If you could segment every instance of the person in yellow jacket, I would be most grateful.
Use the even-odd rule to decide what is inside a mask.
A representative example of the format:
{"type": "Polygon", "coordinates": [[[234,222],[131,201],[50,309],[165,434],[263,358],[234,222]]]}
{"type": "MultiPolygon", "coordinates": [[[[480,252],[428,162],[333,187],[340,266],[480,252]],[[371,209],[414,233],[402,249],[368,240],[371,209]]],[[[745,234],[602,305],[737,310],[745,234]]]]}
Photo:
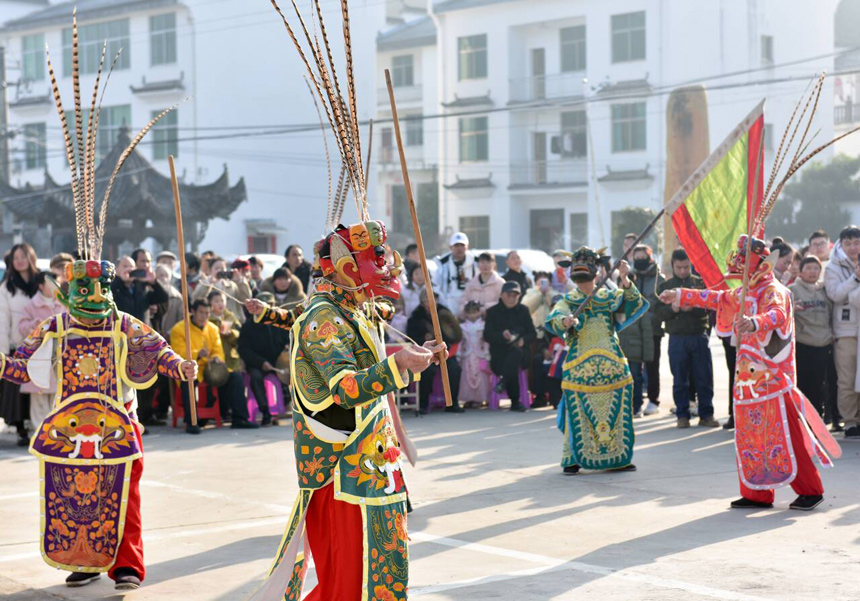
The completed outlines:
{"type": "MultiPolygon", "coordinates": [[[[211,312],[208,301],[201,299],[193,302],[191,306],[191,324],[190,328],[191,348],[191,356],[196,359],[202,373],[209,362],[225,364],[225,356],[218,326],[209,321],[211,312]]],[[[219,383],[218,390],[222,418],[226,421],[231,419],[228,413],[232,411],[231,429],[250,429],[259,427],[256,423],[249,421],[246,395],[241,375],[237,372],[229,372],[226,381],[219,383]]],[[[184,322],[179,322],[172,328],[170,337],[171,343],[179,354],[186,359],[186,339],[184,322]]],[[[187,385],[183,382],[182,391],[186,420],[186,432],[190,434],[200,434],[200,427],[191,425],[189,420],[190,408],[187,385]]]]}

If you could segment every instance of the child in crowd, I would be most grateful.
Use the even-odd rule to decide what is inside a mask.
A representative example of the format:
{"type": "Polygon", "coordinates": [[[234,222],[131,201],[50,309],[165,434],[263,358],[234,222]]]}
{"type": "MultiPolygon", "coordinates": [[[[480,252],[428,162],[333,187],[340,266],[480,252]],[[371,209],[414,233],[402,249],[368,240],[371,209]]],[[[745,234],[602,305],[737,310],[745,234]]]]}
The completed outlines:
{"type": "Polygon", "coordinates": [[[466,321],[461,324],[463,336],[458,352],[462,367],[463,373],[460,385],[459,399],[467,405],[475,405],[479,406],[488,400],[490,387],[489,364],[489,348],[483,337],[485,323],[482,317],[483,307],[479,301],[470,301],[465,304],[464,311],[466,321]]]}
{"type": "MultiPolygon", "coordinates": [[[[56,297],[57,287],[46,272],[39,272],[34,277],[34,282],[38,287],[39,292],[33,296],[25,307],[23,316],[18,324],[20,334],[25,337],[35,330],[43,321],[56,314],[62,313],[65,309],[56,297]]],[[[26,383],[21,386],[21,392],[30,394],[30,409],[29,416],[33,428],[37,430],[52,408],[52,401],[56,391],[56,384],[52,377],[52,389],[42,389],[31,382],[26,383]]]]}
{"type": "Polygon", "coordinates": [[[798,386],[803,394],[808,398],[823,417],[826,392],[824,378],[832,351],[833,335],[831,327],[832,313],[832,302],[828,297],[820,278],[822,268],[820,260],[814,255],[810,254],[800,262],[799,278],[789,286],[793,296],[795,316],[796,348],[796,362],[798,386]]]}

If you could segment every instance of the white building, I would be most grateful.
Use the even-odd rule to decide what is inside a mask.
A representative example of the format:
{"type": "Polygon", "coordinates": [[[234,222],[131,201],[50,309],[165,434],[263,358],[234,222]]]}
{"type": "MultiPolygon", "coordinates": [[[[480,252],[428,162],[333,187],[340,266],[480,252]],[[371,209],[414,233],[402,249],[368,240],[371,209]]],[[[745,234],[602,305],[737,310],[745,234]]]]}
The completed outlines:
{"type": "MultiPolygon", "coordinates": [[[[42,184],[46,167],[56,182],[68,182],[68,169],[44,60],[44,43],[49,45],[67,111],[72,105],[72,80],[68,52],[72,10],[77,6],[83,62],[82,97],[88,106],[101,44],[107,38],[109,55],[121,46],[124,51],[112,76],[101,118],[99,149],[109,148],[123,122],[137,131],[159,110],[184,101],[142,144],[143,153],[163,172],[167,173],[166,155],[176,154],[178,171],[186,183],[204,183],[216,179],[228,165],[232,181],[245,177],[249,199],[228,220],[216,219],[210,225],[201,250],[211,248],[226,255],[250,252],[282,252],[288,243],[300,243],[308,250],[323,232],[327,187],[323,144],[313,104],[302,78],[306,73],[279,17],[268,2],[258,4],[193,0],[79,0],[57,3],[18,0],[0,3],[0,46],[6,47],[9,129],[20,132],[11,142],[12,185],[42,184]]],[[[374,0],[350,1],[353,47],[360,119],[365,122],[374,115],[377,100],[374,76],[375,36],[385,22],[386,6],[374,0]]],[[[322,4],[341,76],[345,80],[339,4],[322,4]]]]}
{"type": "MultiPolygon", "coordinates": [[[[420,80],[427,92],[421,104],[426,116],[441,112],[445,119],[425,119],[423,157],[435,157],[441,229],[467,231],[474,247],[574,248],[584,243],[599,247],[611,243],[613,212],[630,207],[661,208],[664,194],[667,99],[672,89],[701,81],[708,89],[710,144],[712,150],[763,97],[769,98],[765,109],[768,145],[780,136],[793,107],[814,72],[832,68],[834,0],[811,3],[800,0],[575,0],[447,0],[433,4],[431,18],[436,25],[437,87],[426,86],[431,79],[424,69],[420,80]],[[829,57],[794,64],[790,63],[830,53],[829,57]]],[[[828,84],[819,108],[822,141],[832,135],[832,84],[828,84]]],[[[392,50],[381,43],[378,58],[379,67],[393,66],[392,50]]],[[[427,69],[429,45],[413,53],[413,63],[427,69]]],[[[386,43],[408,27],[381,36],[386,43]]]]}

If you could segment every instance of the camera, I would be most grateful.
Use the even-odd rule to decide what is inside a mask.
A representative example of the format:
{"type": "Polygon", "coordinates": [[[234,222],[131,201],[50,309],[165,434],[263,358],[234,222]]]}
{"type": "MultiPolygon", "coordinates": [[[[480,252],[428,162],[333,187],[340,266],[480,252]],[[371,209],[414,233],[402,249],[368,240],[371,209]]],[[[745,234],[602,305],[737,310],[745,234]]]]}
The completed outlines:
{"type": "Polygon", "coordinates": [[[233,278],[234,270],[230,269],[231,270],[224,270],[218,273],[216,277],[218,278],[216,279],[231,279],[233,278]]]}

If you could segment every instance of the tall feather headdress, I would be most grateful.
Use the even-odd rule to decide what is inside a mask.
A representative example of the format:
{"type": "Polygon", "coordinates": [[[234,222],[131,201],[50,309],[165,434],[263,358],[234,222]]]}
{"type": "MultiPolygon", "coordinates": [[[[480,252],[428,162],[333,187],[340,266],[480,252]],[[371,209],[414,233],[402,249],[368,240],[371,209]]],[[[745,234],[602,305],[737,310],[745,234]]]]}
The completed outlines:
{"type": "Polygon", "coordinates": [[[319,100],[325,117],[333,133],[342,163],[341,181],[330,199],[327,221],[330,227],[332,220],[337,223],[349,190],[353,193],[359,217],[363,221],[369,220],[366,172],[363,164],[357,108],[357,97],[354,78],[349,12],[347,0],[340,0],[342,17],[346,73],[346,96],[342,91],[327,30],[323,18],[320,0],[312,0],[312,34],[295,0],[290,0],[294,13],[295,28],[275,0],[270,1],[280,17],[308,73],[308,79],[312,91],[319,100]],[[296,34],[297,29],[302,37],[296,34]]]}
{"type": "Polygon", "coordinates": [[[47,64],[54,99],[61,123],[67,158],[70,169],[76,234],[79,253],[83,259],[100,260],[103,244],[107,212],[111,192],[120,170],[128,158],[150,129],[175,106],[163,111],[141,129],[122,153],[109,179],[98,210],[96,206],[95,180],[96,144],[101,108],[108,82],[122,50],[118,51],[113,60],[99,96],[101,77],[105,61],[107,41],[103,45],[85,131],[83,127],[83,113],[80,90],[80,68],[76,9],[73,13],[72,36],[72,66],[74,105],[74,137],[70,131],[47,44],[46,49],[47,64]]]}

